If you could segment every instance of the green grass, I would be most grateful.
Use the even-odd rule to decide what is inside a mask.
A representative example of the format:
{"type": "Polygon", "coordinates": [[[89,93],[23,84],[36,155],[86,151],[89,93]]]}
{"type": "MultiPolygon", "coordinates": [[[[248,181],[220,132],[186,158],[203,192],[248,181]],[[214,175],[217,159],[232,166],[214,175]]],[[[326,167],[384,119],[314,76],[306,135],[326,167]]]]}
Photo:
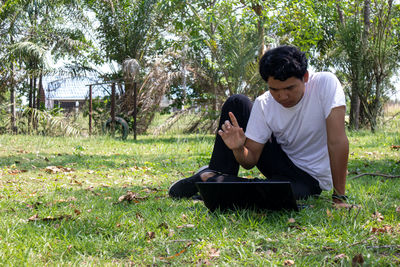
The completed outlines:
{"type": "MultiPolygon", "coordinates": [[[[350,266],[354,256],[361,253],[367,266],[394,266],[400,264],[400,212],[395,210],[400,206],[400,178],[394,179],[367,176],[348,180],[347,190],[351,203],[360,205],[360,209],[338,210],[331,207],[330,192],[324,192],[321,197],[304,201],[311,206],[298,212],[267,212],[239,211],[209,213],[202,203],[190,200],[174,201],[167,196],[167,189],[173,181],[192,174],[198,168],[207,164],[212,150],[213,136],[209,135],[140,136],[137,141],[130,139],[123,141],[104,137],[76,138],[0,135],[0,265],[13,266],[30,265],[70,266],[91,265],[120,266],[135,265],[173,265],[272,266],[282,266],[288,260],[293,260],[296,266],[350,266]],[[45,171],[47,166],[58,166],[74,170],[51,174],[45,171]],[[131,202],[117,200],[129,191],[136,193],[137,199],[131,202]],[[383,217],[383,221],[375,215],[378,211],[383,217]],[[291,217],[295,222],[288,222],[291,217]]],[[[374,135],[366,131],[348,133],[350,144],[349,177],[368,172],[400,175],[400,150],[391,149],[391,145],[400,145],[400,123],[395,121],[388,127],[374,135]]],[[[241,170],[240,175],[252,177],[261,175],[256,170],[248,171],[241,170]]]]}

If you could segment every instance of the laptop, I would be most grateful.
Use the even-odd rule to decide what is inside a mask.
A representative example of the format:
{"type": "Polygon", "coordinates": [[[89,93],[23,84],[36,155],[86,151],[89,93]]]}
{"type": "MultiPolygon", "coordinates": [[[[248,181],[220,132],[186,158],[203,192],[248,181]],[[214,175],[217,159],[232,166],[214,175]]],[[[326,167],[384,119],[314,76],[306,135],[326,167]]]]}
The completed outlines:
{"type": "Polygon", "coordinates": [[[267,210],[291,210],[298,211],[299,209],[294,196],[290,182],[284,181],[264,181],[262,182],[199,182],[195,184],[198,189],[206,207],[211,211],[219,210],[223,211],[227,210],[242,209],[267,210]]]}

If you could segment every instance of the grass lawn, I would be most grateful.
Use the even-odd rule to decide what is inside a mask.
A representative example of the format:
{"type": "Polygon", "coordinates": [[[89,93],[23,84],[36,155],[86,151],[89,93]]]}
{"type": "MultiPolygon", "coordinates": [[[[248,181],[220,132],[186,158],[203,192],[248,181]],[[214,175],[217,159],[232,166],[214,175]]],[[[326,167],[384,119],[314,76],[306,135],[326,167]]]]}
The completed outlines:
{"type": "MultiPolygon", "coordinates": [[[[351,203],[358,204],[361,208],[348,210],[337,210],[331,207],[330,192],[324,192],[321,197],[304,201],[310,206],[298,212],[267,212],[239,211],[209,213],[201,201],[186,200],[174,201],[167,196],[167,189],[173,181],[190,175],[198,168],[208,163],[213,143],[213,135],[140,136],[137,141],[130,139],[124,141],[103,137],[81,138],[61,138],[34,136],[20,136],[0,135],[0,265],[14,266],[69,265],[174,265],[281,266],[285,265],[306,266],[349,266],[358,254],[366,266],[395,266],[400,264],[400,178],[391,178],[368,176],[348,180],[347,191],[351,203]]],[[[400,144],[400,122],[393,120],[385,129],[374,134],[366,131],[348,133],[350,144],[349,177],[364,173],[382,173],[388,175],[400,175],[400,151],[390,146],[400,144]]],[[[241,176],[255,177],[260,175],[257,170],[247,171],[241,170],[241,176]]]]}

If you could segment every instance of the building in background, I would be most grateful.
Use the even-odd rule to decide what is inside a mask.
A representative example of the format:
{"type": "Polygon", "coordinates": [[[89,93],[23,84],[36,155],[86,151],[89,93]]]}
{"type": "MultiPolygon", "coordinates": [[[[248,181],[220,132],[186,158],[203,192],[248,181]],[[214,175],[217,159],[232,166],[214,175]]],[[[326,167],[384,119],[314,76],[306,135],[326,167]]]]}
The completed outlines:
{"type": "MultiPolygon", "coordinates": [[[[44,83],[45,99],[45,105],[47,109],[51,109],[55,107],[60,107],[68,111],[78,110],[88,101],[89,97],[89,85],[94,84],[99,82],[99,79],[95,78],[87,77],[53,77],[47,78],[44,83]]],[[[109,85],[97,85],[92,87],[92,98],[100,97],[101,98],[110,95],[110,90],[109,85]]]]}

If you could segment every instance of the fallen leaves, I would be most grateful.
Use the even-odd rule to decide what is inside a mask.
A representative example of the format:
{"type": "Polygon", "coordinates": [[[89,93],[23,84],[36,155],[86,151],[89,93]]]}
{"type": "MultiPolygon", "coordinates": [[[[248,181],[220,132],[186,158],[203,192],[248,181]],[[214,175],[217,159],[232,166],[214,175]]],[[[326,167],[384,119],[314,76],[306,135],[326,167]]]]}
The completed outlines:
{"type": "Polygon", "coordinates": [[[306,231],[306,228],[301,226],[299,223],[298,224],[294,218],[289,218],[288,221],[289,227],[292,228],[304,231],[305,229],[306,231]]]}
{"type": "Polygon", "coordinates": [[[56,221],[66,219],[66,220],[72,218],[72,216],[70,215],[62,215],[54,217],[53,216],[49,216],[42,218],[39,217],[38,214],[36,214],[32,216],[27,220],[30,221],[56,221]]]}
{"type": "Polygon", "coordinates": [[[346,254],[342,254],[344,253],[340,254],[339,254],[335,256],[333,260],[334,260],[335,263],[338,263],[343,259],[347,258],[346,254]]]}
{"type": "Polygon", "coordinates": [[[364,259],[362,255],[363,254],[357,254],[353,257],[352,262],[352,267],[361,266],[364,264],[364,259]]]}
{"type": "Polygon", "coordinates": [[[127,191],[127,193],[126,194],[119,197],[118,199],[118,203],[120,203],[124,201],[138,203],[143,200],[147,199],[148,197],[149,196],[143,197],[141,197],[137,194],[131,191],[127,191]]]}
{"type": "Polygon", "coordinates": [[[220,257],[220,251],[219,249],[211,248],[208,255],[210,257],[208,258],[214,259],[212,258],[220,257]]]}
{"type": "Polygon", "coordinates": [[[291,266],[295,264],[296,263],[292,260],[285,260],[284,262],[284,266],[291,266]]]}
{"type": "Polygon", "coordinates": [[[11,170],[10,171],[9,169],[8,174],[12,175],[16,175],[18,174],[27,172],[27,170],[23,170],[13,169],[11,170]]]}
{"type": "Polygon", "coordinates": [[[332,217],[332,214],[330,210],[328,208],[326,211],[327,217],[332,217]]]}
{"type": "Polygon", "coordinates": [[[150,242],[150,240],[155,238],[155,232],[154,232],[148,231],[150,232],[146,232],[145,239],[148,241],[146,242],[150,242]]]}
{"type": "Polygon", "coordinates": [[[45,205],[43,206],[49,207],[62,203],[66,203],[73,202],[77,200],[75,197],[70,197],[66,199],[64,199],[54,200],[54,201],[44,204],[43,202],[39,201],[35,202],[32,204],[26,204],[26,207],[30,209],[36,209],[41,205],[45,205]]]}
{"type": "Polygon", "coordinates": [[[384,220],[384,216],[380,213],[376,211],[376,213],[375,211],[372,215],[372,218],[376,219],[379,223],[380,222],[384,220]]]}
{"type": "Polygon", "coordinates": [[[193,228],[196,226],[192,224],[186,224],[184,225],[177,226],[178,229],[187,228],[193,228]]]}
{"type": "Polygon", "coordinates": [[[177,257],[182,254],[186,251],[188,247],[192,245],[192,242],[190,242],[186,244],[185,248],[180,251],[177,253],[173,255],[165,257],[158,257],[162,260],[165,260],[172,259],[176,257],[177,257]]]}
{"type": "Polygon", "coordinates": [[[377,227],[372,227],[371,232],[374,233],[390,233],[394,232],[394,230],[392,226],[388,225],[383,225],[383,226],[379,228],[377,227]]]}
{"type": "Polygon", "coordinates": [[[45,168],[45,172],[52,174],[61,173],[67,173],[75,171],[73,168],[66,167],[60,166],[49,166],[45,168]]]}

